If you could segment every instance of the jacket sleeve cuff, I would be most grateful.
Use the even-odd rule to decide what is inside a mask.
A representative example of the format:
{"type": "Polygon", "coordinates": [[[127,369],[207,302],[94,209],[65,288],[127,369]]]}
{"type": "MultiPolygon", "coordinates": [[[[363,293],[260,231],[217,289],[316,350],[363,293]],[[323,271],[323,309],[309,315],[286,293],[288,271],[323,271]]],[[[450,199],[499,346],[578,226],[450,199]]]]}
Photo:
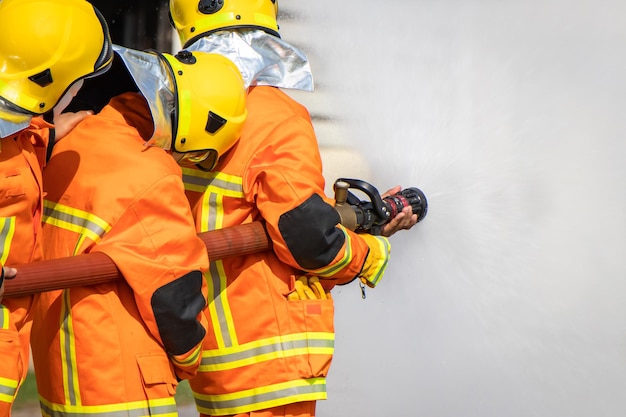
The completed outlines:
{"type": "Polygon", "coordinates": [[[183,355],[176,355],[170,357],[175,369],[177,377],[182,380],[183,379],[189,379],[194,377],[200,364],[202,351],[202,344],[199,344],[198,346],[189,352],[183,355]]]}
{"type": "Polygon", "coordinates": [[[382,278],[386,269],[390,256],[391,246],[388,239],[382,236],[376,236],[368,234],[360,234],[359,236],[368,244],[369,251],[362,269],[359,275],[359,279],[366,285],[371,288],[375,287],[382,278]]]}

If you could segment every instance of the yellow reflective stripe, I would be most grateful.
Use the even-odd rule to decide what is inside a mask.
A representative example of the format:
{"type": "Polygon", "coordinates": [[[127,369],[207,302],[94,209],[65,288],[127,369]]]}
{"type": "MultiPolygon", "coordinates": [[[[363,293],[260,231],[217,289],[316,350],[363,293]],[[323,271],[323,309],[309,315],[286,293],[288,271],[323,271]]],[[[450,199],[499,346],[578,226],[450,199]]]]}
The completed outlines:
{"type": "MultiPolygon", "coordinates": [[[[233,26],[233,22],[237,22],[240,21],[241,17],[238,13],[232,12],[222,12],[203,16],[203,22],[207,25],[204,27],[226,27],[233,26]]],[[[276,29],[277,24],[276,19],[271,17],[267,14],[263,13],[253,13],[246,9],[244,16],[243,24],[246,26],[258,26],[276,29]]]]}
{"type": "Polygon", "coordinates": [[[95,215],[82,210],[45,200],[44,203],[44,212],[43,219],[44,223],[48,224],[83,235],[95,242],[97,242],[112,228],[107,222],[95,215]]]}
{"type": "Polygon", "coordinates": [[[208,183],[208,181],[194,175],[186,174],[190,171],[195,171],[183,167],[183,177],[184,187],[186,191],[190,191],[202,193],[205,191],[206,187],[205,183],[208,183]]]}
{"type": "Polygon", "coordinates": [[[196,230],[200,232],[205,232],[209,230],[208,228],[210,219],[210,203],[209,201],[212,196],[212,193],[202,193],[202,202],[200,208],[200,217],[195,219],[196,223],[196,227],[200,226],[200,230],[196,230]]]}
{"type": "Polygon", "coordinates": [[[326,267],[311,271],[309,271],[311,274],[323,277],[329,277],[333,276],[343,269],[347,267],[351,263],[352,259],[352,241],[349,233],[347,233],[344,227],[340,225],[337,225],[343,233],[345,237],[345,248],[343,256],[339,261],[326,267]]]}
{"type": "Polygon", "coordinates": [[[81,248],[83,244],[83,243],[87,238],[87,236],[83,234],[82,236],[81,234],[75,245],[73,252],[72,251],[73,256],[76,256],[80,254],[81,252],[81,248]]]}
{"type": "Polygon", "coordinates": [[[213,27],[225,27],[232,26],[235,21],[240,20],[234,12],[223,12],[221,13],[216,13],[211,15],[207,15],[203,16],[203,20],[208,26],[213,27]]]}
{"type": "Polygon", "coordinates": [[[227,348],[203,351],[203,357],[199,372],[212,372],[233,369],[260,362],[281,358],[312,354],[327,355],[332,355],[334,351],[334,334],[325,332],[307,332],[274,337],[227,348]]]}
{"type": "MultiPolygon", "coordinates": [[[[223,227],[224,214],[223,201],[224,197],[244,199],[242,177],[216,172],[207,172],[195,169],[183,168],[183,178],[186,190],[203,193],[200,218],[198,224],[201,232],[219,229],[223,227]]],[[[210,267],[205,275],[209,290],[209,316],[217,343],[220,348],[228,347],[239,344],[238,342],[226,289],[227,280],[222,261],[218,260],[210,262],[210,267]]]]}
{"type": "Polygon", "coordinates": [[[254,16],[254,20],[257,24],[257,25],[270,28],[275,27],[276,27],[276,20],[272,18],[267,15],[260,13],[255,13],[254,16]]]}
{"type": "Polygon", "coordinates": [[[223,227],[224,210],[223,209],[223,195],[212,192],[207,192],[203,194],[202,209],[202,217],[200,220],[201,232],[219,229],[223,227]]]}
{"type": "Polygon", "coordinates": [[[196,169],[182,167],[185,190],[203,193],[206,192],[213,192],[225,196],[236,198],[243,198],[243,181],[241,177],[217,172],[207,172],[196,169]]]}
{"type": "Polygon", "coordinates": [[[3,97],[12,102],[15,100],[19,102],[19,106],[25,109],[35,109],[39,108],[39,100],[27,94],[23,94],[17,87],[14,83],[15,78],[10,80],[3,78],[8,81],[0,80],[0,91],[3,97]]]}
{"type": "Polygon", "coordinates": [[[193,113],[191,109],[191,101],[192,103],[191,95],[191,91],[182,87],[180,81],[177,86],[178,94],[179,95],[178,104],[179,108],[176,114],[178,119],[177,122],[178,137],[185,137],[189,134],[190,130],[191,122],[191,116],[193,113]]]}
{"type": "Polygon", "coordinates": [[[0,402],[12,403],[17,392],[18,381],[16,380],[5,378],[0,377],[0,402]]]}
{"type": "Polygon", "coordinates": [[[214,219],[213,230],[223,229],[223,221],[225,216],[224,211],[224,195],[216,193],[216,197],[213,203],[214,205],[214,219]]]}
{"type": "Polygon", "coordinates": [[[123,403],[93,406],[80,406],[74,405],[54,404],[40,397],[40,403],[42,410],[46,416],[53,417],[108,417],[149,416],[172,417],[177,416],[177,409],[174,397],[137,401],[123,403]]]}
{"type": "Polygon", "coordinates": [[[229,394],[215,395],[194,394],[197,408],[201,413],[209,415],[227,415],[238,414],[260,409],[266,409],[296,402],[321,400],[326,399],[326,383],[324,378],[312,378],[271,385],[229,394]]]}
{"type": "MultiPolygon", "coordinates": [[[[83,242],[88,239],[94,242],[100,241],[105,234],[112,228],[106,221],[91,213],[45,199],[44,204],[43,222],[50,225],[79,234],[79,238],[74,253],[78,253],[83,242]]],[[[80,385],[77,370],[77,364],[73,323],[70,301],[70,290],[64,290],[62,296],[63,301],[60,322],[60,339],[64,402],[70,406],[78,406],[82,403],[80,391],[80,385]]]]}
{"type": "Polygon", "coordinates": [[[8,258],[15,230],[15,217],[0,217],[0,265],[4,266],[8,258]]]}
{"type": "Polygon", "coordinates": [[[8,308],[3,305],[0,304],[0,330],[5,330],[9,328],[10,322],[10,312],[8,308]]]}
{"type": "Polygon", "coordinates": [[[221,259],[210,263],[210,267],[205,276],[207,280],[209,291],[209,301],[208,308],[210,313],[209,316],[217,343],[220,349],[233,346],[238,344],[237,334],[235,330],[231,311],[226,289],[226,276],[221,259]]]}
{"type": "Polygon", "coordinates": [[[193,350],[191,354],[190,354],[185,358],[180,360],[178,356],[174,356],[171,358],[173,362],[181,366],[185,367],[190,366],[196,363],[202,351],[202,346],[200,345],[193,350]]]}
{"type": "Polygon", "coordinates": [[[69,405],[81,405],[80,386],[77,370],[77,364],[72,313],[71,309],[70,290],[66,289],[62,294],[61,327],[60,336],[61,358],[65,403],[69,405]]]}
{"type": "MultiPolygon", "coordinates": [[[[222,260],[220,260],[210,262],[210,267],[207,273],[208,283],[212,293],[209,304],[210,317],[218,346],[223,348],[239,344],[229,300],[226,289],[227,285],[227,278],[222,260]]],[[[206,217],[202,219],[202,226],[207,228],[202,230],[215,230],[223,227],[224,212],[223,205],[223,195],[212,192],[207,192],[203,201],[204,209],[209,213],[206,217]]]]}

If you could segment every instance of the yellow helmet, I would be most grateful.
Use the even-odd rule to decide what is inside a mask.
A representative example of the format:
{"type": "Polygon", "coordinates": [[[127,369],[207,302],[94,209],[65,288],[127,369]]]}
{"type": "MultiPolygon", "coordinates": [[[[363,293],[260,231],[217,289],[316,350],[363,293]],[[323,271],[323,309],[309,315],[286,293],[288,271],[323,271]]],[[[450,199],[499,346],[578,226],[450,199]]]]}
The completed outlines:
{"type": "Polygon", "coordinates": [[[78,80],[105,71],[112,61],[113,53],[107,25],[101,14],[86,0],[0,0],[0,98],[20,111],[35,114],[43,114],[52,109],[62,97],[70,86],[78,80]]]}
{"type": "Polygon", "coordinates": [[[218,158],[230,149],[238,140],[247,117],[246,94],[243,78],[234,63],[221,55],[201,52],[193,52],[182,50],[174,56],[167,54],[161,55],[169,65],[176,93],[173,119],[172,152],[185,153],[184,160],[178,162],[182,165],[188,163],[194,164],[207,171],[212,170],[217,163],[218,158]]]}
{"type": "Polygon", "coordinates": [[[242,28],[256,28],[261,29],[275,36],[279,36],[276,18],[278,11],[278,0],[170,0],[170,17],[173,25],[178,32],[182,44],[186,47],[193,43],[198,38],[219,30],[242,28]]]}

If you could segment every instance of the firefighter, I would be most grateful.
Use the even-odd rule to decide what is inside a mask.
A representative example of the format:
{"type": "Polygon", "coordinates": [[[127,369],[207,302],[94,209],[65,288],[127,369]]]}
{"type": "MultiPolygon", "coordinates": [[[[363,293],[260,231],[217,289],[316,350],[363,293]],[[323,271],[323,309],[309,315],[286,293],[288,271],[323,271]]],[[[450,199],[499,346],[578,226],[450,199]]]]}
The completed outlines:
{"type": "Polygon", "coordinates": [[[147,53],[114,46],[115,58],[110,72],[88,84],[77,98],[101,96],[92,116],[86,118],[56,146],[44,171],[45,188],[43,237],[47,259],[99,252],[110,256],[124,279],[101,284],[48,292],[36,296],[32,336],[33,360],[43,415],[66,416],[176,415],[175,391],[179,380],[193,377],[199,364],[207,323],[202,311],[206,306],[207,286],[202,274],[209,268],[206,247],[196,233],[189,205],[186,199],[179,165],[203,163],[212,156],[211,144],[225,136],[238,136],[246,115],[244,82],[233,63],[220,55],[199,53],[174,56],[147,53]],[[152,83],[155,89],[146,93],[165,100],[150,108],[144,94],[146,83],[152,83]]]}
{"type": "MultiPolygon", "coordinates": [[[[313,83],[308,62],[305,55],[279,37],[276,19],[277,5],[273,0],[226,0],[220,1],[170,0],[171,19],[186,50],[222,53],[237,64],[248,86],[248,118],[240,139],[221,154],[216,167],[210,173],[200,167],[182,170],[198,233],[264,219],[274,251],[214,261],[205,277],[209,285],[209,305],[205,312],[210,324],[198,373],[190,382],[200,416],[314,416],[316,400],[326,399],[326,379],[334,349],[334,306],[329,291],[334,285],[348,283],[357,278],[373,288],[380,280],[388,262],[390,246],[386,237],[354,233],[341,226],[332,200],[325,196],[320,153],[308,111],[281,91],[278,87],[312,90],[313,83]]],[[[387,225],[383,233],[388,237],[398,230],[412,227],[418,220],[408,207],[387,225]]]]}
{"type": "MultiPolygon", "coordinates": [[[[85,0],[54,1],[50,0],[1,0],[0,5],[0,167],[3,176],[0,191],[0,264],[6,266],[3,271],[6,278],[15,277],[20,265],[40,260],[43,256],[41,236],[42,196],[42,168],[46,161],[47,150],[87,113],[67,114],[55,119],[56,130],[43,119],[42,115],[53,111],[58,114],[80,87],[84,78],[98,75],[109,67],[112,57],[111,43],[106,23],[96,9],[85,0]]],[[[8,416],[19,387],[26,375],[28,367],[32,296],[2,299],[0,312],[0,415],[8,416]]]]}

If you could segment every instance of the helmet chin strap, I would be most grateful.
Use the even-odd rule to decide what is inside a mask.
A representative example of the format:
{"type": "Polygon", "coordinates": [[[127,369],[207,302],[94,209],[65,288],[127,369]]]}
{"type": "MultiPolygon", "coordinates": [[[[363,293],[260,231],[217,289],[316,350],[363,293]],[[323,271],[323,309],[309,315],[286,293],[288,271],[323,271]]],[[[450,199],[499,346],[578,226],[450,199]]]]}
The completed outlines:
{"type": "Polygon", "coordinates": [[[209,154],[209,155],[205,160],[194,165],[198,168],[203,171],[207,172],[211,171],[216,167],[218,160],[218,153],[214,151],[209,154]]]}
{"type": "Polygon", "coordinates": [[[217,164],[218,156],[217,152],[211,151],[206,159],[200,162],[196,163],[190,161],[186,159],[186,154],[174,151],[169,152],[173,158],[179,166],[188,167],[196,167],[201,170],[208,172],[214,169],[217,164]]]}
{"type": "Polygon", "coordinates": [[[183,159],[185,155],[186,154],[174,151],[170,151],[172,152],[169,152],[175,161],[179,164],[183,159]]]}

